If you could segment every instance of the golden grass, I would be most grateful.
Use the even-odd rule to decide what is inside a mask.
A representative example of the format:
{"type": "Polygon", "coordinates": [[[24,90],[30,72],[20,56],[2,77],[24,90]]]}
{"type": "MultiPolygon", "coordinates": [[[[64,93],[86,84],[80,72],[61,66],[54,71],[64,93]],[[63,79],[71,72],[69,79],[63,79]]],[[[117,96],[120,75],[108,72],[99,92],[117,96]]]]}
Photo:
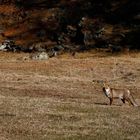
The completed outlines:
{"type": "Polygon", "coordinates": [[[52,58],[46,61],[21,61],[16,59],[24,56],[28,54],[6,53],[0,53],[0,120],[0,139],[17,140],[44,140],[48,139],[73,140],[102,140],[107,139],[111,140],[126,139],[139,140],[140,136],[139,132],[140,126],[139,108],[131,107],[127,104],[123,105],[120,101],[116,100],[112,106],[106,105],[109,101],[102,93],[101,85],[94,85],[91,80],[102,80],[106,79],[115,81],[109,82],[111,86],[118,87],[127,87],[135,91],[134,96],[139,104],[140,98],[139,90],[140,92],[140,77],[139,79],[140,71],[140,56],[138,53],[136,57],[126,56],[104,56],[98,57],[93,53],[91,53],[89,58],[87,54],[77,54],[76,58],[72,58],[69,56],[62,58],[62,56],[57,58],[52,58]]]}

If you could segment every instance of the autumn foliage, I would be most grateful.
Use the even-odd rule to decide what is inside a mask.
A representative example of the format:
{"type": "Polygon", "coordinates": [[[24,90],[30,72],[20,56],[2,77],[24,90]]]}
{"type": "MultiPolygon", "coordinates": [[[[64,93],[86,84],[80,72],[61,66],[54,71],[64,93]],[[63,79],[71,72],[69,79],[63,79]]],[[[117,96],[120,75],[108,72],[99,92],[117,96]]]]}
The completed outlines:
{"type": "MultiPolygon", "coordinates": [[[[139,31],[140,11],[139,13],[140,2],[137,0],[133,1],[129,0],[124,0],[120,1],[114,0],[97,0],[68,0],[70,1],[62,0],[55,0],[51,1],[45,0],[34,0],[30,1],[24,0],[0,0],[0,39],[1,42],[6,39],[11,39],[15,41],[19,45],[29,47],[33,44],[40,42],[52,42],[52,44],[61,45],[65,46],[66,45],[73,46],[78,45],[82,46],[87,49],[98,48],[108,48],[111,46],[111,50],[116,50],[117,47],[123,48],[138,49],[140,43],[138,38],[140,34],[139,31]]],[[[50,47],[50,45],[47,46],[50,47]]]]}

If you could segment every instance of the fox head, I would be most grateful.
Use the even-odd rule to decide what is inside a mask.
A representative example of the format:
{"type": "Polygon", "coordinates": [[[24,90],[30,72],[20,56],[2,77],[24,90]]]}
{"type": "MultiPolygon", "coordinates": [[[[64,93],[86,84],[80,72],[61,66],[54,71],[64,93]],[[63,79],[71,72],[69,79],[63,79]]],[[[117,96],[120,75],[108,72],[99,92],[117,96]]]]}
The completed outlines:
{"type": "Polygon", "coordinates": [[[108,89],[109,87],[110,86],[106,83],[103,83],[102,87],[105,89],[108,89]]]}
{"type": "Polygon", "coordinates": [[[99,85],[102,89],[104,94],[109,98],[111,97],[111,91],[109,90],[111,90],[108,84],[107,85],[107,81],[99,80],[93,80],[93,83],[99,85]]]}
{"type": "Polygon", "coordinates": [[[107,81],[99,80],[95,80],[91,81],[95,84],[96,84],[102,87],[104,90],[109,88],[109,84],[108,86],[107,81]]]}

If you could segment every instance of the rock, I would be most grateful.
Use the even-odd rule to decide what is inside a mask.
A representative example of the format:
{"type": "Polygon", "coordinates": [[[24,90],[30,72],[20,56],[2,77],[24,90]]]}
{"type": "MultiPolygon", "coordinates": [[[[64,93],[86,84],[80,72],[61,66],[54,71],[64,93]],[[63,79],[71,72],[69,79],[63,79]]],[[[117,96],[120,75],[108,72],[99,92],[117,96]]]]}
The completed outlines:
{"type": "Polygon", "coordinates": [[[21,51],[21,49],[22,47],[14,44],[16,43],[12,40],[6,40],[3,42],[2,43],[0,46],[0,51],[8,51],[17,52],[21,51]]]}
{"type": "Polygon", "coordinates": [[[6,45],[2,44],[0,46],[0,51],[7,51],[6,47],[8,47],[6,45]]]}
{"type": "Polygon", "coordinates": [[[49,57],[48,53],[44,52],[40,52],[42,53],[35,53],[30,56],[31,59],[34,60],[48,60],[49,58],[49,57]]]}

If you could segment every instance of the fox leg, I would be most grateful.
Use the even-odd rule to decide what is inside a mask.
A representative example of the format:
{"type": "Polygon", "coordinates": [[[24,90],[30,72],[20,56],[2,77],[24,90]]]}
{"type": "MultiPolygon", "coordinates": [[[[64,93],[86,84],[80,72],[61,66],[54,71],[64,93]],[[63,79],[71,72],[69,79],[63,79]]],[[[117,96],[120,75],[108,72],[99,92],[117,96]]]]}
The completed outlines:
{"type": "Polygon", "coordinates": [[[132,101],[128,98],[127,100],[130,106],[133,105],[132,101]]]}
{"type": "Polygon", "coordinates": [[[123,103],[125,103],[125,99],[121,99],[123,103]]]}
{"type": "Polygon", "coordinates": [[[109,98],[110,100],[110,105],[112,105],[113,99],[114,98],[109,98]]]}
{"type": "Polygon", "coordinates": [[[130,104],[134,106],[139,106],[137,104],[130,99],[128,100],[130,100],[130,104]]]}
{"type": "Polygon", "coordinates": [[[129,98],[132,105],[134,106],[138,106],[138,105],[135,100],[133,96],[131,94],[131,98],[129,98]]]}

